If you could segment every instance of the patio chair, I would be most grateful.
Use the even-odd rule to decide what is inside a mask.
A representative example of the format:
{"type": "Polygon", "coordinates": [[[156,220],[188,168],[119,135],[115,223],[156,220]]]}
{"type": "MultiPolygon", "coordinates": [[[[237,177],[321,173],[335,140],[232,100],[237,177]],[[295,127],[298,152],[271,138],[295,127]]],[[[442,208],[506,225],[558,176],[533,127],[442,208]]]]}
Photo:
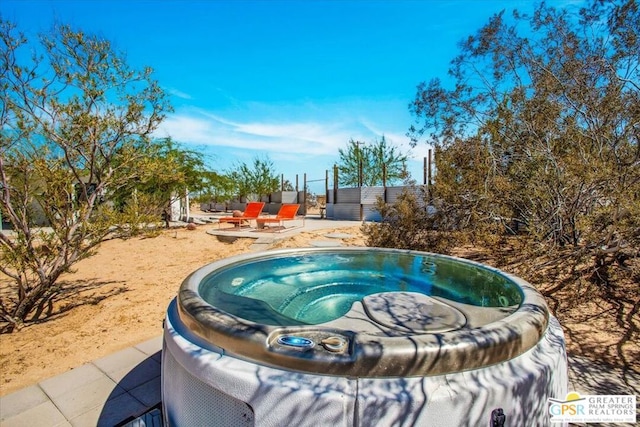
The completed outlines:
{"type": "Polygon", "coordinates": [[[242,215],[240,216],[224,217],[220,218],[218,224],[220,229],[220,224],[225,223],[233,223],[235,227],[240,227],[244,221],[256,220],[259,216],[264,208],[265,202],[248,202],[242,215]]]}
{"type": "Polygon", "coordinates": [[[284,228],[284,223],[287,221],[297,220],[296,216],[301,204],[283,204],[275,217],[262,217],[255,219],[260,229],[260,225],[264,226],[268,224],[277,224],[284,228]]]}

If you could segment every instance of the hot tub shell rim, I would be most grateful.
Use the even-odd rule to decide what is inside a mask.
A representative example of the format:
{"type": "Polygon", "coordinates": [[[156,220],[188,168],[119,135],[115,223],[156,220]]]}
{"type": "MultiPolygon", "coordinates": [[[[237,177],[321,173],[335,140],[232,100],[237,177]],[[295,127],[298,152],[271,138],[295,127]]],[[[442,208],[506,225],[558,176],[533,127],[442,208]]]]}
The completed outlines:
{"type": "Polygon", "coordinates": [[[549,320],[549,312],[543,297],[529,284],[522,279],[486,265],[465,259],[419,251],[363,247],[340,248],[298,248],[277,250],[234,256],[208,264],[189,275],[182,284],[178,296],[178,311],[181,319],[189,330],[214,347],[223,349],[226,353],[264,365],[310,373],[354,377],[388,377],[437,375],[480,368],[512,359],[536,345],[546,331],[549,320]],[[379,251],[427,256],[451,260],[478,267],[502,276],[519,286],[522,293],[522,303],[515,312],[503,319],[480,328],[395,337],[371,337],[365,334],[318,325],[310,326],[273,326],[255,323],[232,315],[210,305],[199,296],[199,287],[203,280],[215,271],[248,261],[305,253],[363,252],[379,251]],[[349,349],[343,354],[304,353],[294,349],[273,348],[273,338],[283,334],[304,334],[306,330],[318,337],[336,335],[349,337],[349,349]]]}

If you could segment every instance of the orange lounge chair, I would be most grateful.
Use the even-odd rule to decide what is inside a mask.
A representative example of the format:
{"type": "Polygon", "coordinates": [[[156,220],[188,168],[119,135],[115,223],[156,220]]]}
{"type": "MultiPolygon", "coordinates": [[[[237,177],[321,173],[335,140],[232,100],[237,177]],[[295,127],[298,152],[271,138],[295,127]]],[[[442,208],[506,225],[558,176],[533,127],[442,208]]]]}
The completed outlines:
{"type": "Polygon", "coordinates": [[[297,219],[296,216],[298,211],[300,207],[300,204],[283,204],[275,217],[261,217],[256,219],[258,226],[263,225],[276,223],[284,228],[284,222],[297,219]]]}
{"type": "Polygon", "coordinates": [[[235,217],[224,217],[220,218],[218,223],[220,229],[220,224],[225,223],[233,223],[235,227],[239,227],[242,225],[243,221],[256,220],[259,216],[264,208],[265,202],[248,202],[242,215],[235,217]]]}

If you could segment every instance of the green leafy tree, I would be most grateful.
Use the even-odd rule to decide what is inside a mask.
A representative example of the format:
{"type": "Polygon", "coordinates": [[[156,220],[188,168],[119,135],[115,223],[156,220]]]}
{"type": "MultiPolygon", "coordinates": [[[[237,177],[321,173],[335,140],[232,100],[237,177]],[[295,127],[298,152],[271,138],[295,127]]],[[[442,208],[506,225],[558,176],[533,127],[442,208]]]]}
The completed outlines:
{"type": "Polygon", "coordinates": [[[382,136],[381,140],[368,144],[358,141],[350,140],[345,149],[339,149],[339,157],[338,170],[340,183],[345,186],[375,186],[389,184],[408,179],[408,174],[406,167],[407,155],[400,152],[399,148],[387,142],[386,138],[382,136]]]}
{"type": "Polygon", "coordinates": [[[295,191],[295,188],[292,182],[288,180],[284,180],[282,184],[282,186],[281,190],[284,191],[295,191]]]}
{"type": "Polygon", "coordinates": [[[214,171],[208,171],[203,174],[203,181],[200,199],[203,202],[224,203],[225,205],[237,195],[237,187],[233,178],[226,174],[220,174],[214,171]]]}
{"type": "Polygon", "coordinates": [[[510,20],[503,13],[497,14],[481,29],[462,43],[460,55],[453,60],[450,73],[454,81],[453,89],[446,89],[438,78],[420,85],[411,109],[419,122],[411,130],[415,143],[427,135],[436,148],[437,177],[433,194],[458,223],[470,230],[487,230],[499,223],[506,231],[519,225],[547,248],[574,248],[575,254],[592,256],[598,264],[619,261],[636,252],[640,242],[640,149],[638,144],[640,116],[640,13],[636,0],[609,2],[594,1],[577,13],[541,4],[529,15],[514,12],[510,20]]]}
{"type": "MultiPolygon", "coordinates": [[[[178,219],[171,217],[171,205],[177,200],[185,197],[188,193],[200,191],[204,185],[205,169],[201,154],[179,146],[170,138],[155,140],[151,144],[143,143],[134,148],[143,155],[141,161],[134,164],[117,165],[125,170],[132,166],[136,168],[137,176],[114,193],[114,203],[129,214],[122,225],[131,233],[135,234],[143,229],[134,225],[156,222],[160,217],[164,218],[165,227],[169,228],[169,221],[178,219]]],[[[135,171],[128,171],[132,175],[135,171]]]]}
{"type": "Polygon", "coordinates": [[[11,223],[12,232],[0,231],[0,271],[14,284],[0,296],[0,317],[13,328],[19,327],[55,293],[57,279],[76,262],[89,256],[119,222],[119,213],[114,207],[114,197],[147,174],[148,153],[152,146],[150,136],[170,109],[166,96],[152,77],[150,68],[138,71],[129,69],[122,55],[114,51],[108,41],[62,25],[42,37],[40,46],[32,44],[8,21],[0,20],[0,96],[3,107],[0,113],[0,207],[4,221],[11,223]]]}
{"type": "Polygon", "coordinates": [[[240,197],[255,197],[260,198],[279,190],[279,180],[277,175],[274,170],[274,166],[272,162],[268,157],[262,158],[256,157],[253,162],[252,166],[245,163],[238,164],[235,169],[228,174],[237,185],[237,192],[240,197]]]}

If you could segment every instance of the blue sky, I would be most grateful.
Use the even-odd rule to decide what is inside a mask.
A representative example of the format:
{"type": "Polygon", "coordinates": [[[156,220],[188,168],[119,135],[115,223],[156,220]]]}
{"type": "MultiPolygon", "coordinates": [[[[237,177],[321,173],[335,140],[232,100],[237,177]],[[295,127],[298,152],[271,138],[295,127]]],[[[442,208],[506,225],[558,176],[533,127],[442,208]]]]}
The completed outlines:
{"type": "MultiPolygon", "coordinates": [[[[346,1],[179,1],[161,0],[61,1],[1,0],[0,13],[28,34],[45,31],[56,21],[108,38],[118,50],[125,52],[129,64],[134,67],[150,66],[156,71],[154,76],[170,95],[175,109],[158,131],[159,136],[169,135],[184,146],[201,152],[212,169],[223,172],[240,163],[252,163],[254,158],[268,156],[277,171],[294,184],[297,175],[301,186],[305,172],[309,181],[323,178],[338,160],[338,148],[345,148],[350,139],[371,142],[382,137],[410,154],[409,170],[418,182],[422,182],[422,163],[429,147],[424,142],[410,150],[406,133],[413,120],[408,108],[419,83],[437,77],[445,80],[449,62],[458,52],[457,43],[486,23],[489,17],[503,9],[530,11],[535,3],[523,0],[379,1],[364,0],[346,1]]],[[[546,3],[570,7],[576,1],[558,0],[546,3]]],[[[324,182],[310,183],[311,191],[324,191],[324,182]]]]}

